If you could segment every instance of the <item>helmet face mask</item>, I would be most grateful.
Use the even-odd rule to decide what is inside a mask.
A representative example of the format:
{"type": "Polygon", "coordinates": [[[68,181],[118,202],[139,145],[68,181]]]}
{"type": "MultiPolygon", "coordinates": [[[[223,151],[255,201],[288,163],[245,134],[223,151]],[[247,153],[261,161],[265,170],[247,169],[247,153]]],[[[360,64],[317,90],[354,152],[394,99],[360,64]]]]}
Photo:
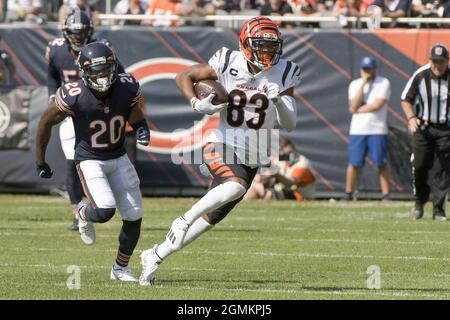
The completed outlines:
{"type": "Polygon", "coordinates": [[[107,92],[116,80],[118,63],[113,50],[103,43],[98,42],[94,42],[85,46],[80,53],[78,61],[81,76],[85,84],[90,88],[98,92],[104,93],[107,92]]]}
{"type": "Polygon", "coordinates": [[[249,38],[249,45],[253,48],[252,52],[253,62],[258,68],[263,70],[268,69],[274,65],[277,64],[280,58],[282,49],[282,40],[278,39],[270,40],[262,38],[249,38]]]}
{"type": "Polygon", "coordinates": [[[269,18],[263,17],[256,17],[245,23],[241,31],[240,38],[240,49],[247,61],[249,62],[261,70],[267,70],[278,63],[282,53],[283,40],[281,38],[281,34],[278,29],[277,25],[272,22],[269,18]]]}
{"type": "Polygon", "coordinates": [[[83,71],[85,81],[86,81],[88,86],[93,89],[100,92],[104,92],[108,91],[111,86],[115,81],[117,72],[116,73],[117,64],[111,61],[105,63],[89,65],[83,67],[83,71]]]}
{"type": "Polygon", "coordinates": [[[70,45],[71,49],[77,52],[81,51],[84,45],[89,42],[93,32],[93,25],[91,19],[87,15],[87,14],[79,10],[75,9],[69,13],[65,21],[63,28],[63,33],[64,37],[70,45]]]}

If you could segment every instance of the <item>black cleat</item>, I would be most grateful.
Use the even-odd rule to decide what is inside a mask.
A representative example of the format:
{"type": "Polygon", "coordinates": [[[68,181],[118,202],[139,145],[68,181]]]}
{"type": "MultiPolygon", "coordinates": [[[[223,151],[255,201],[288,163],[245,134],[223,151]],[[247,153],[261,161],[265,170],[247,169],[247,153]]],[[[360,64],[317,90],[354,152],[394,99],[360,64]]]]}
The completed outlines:
{"type": "Polygon", "coordinates": [[[75,218],[70,226],[69,226],[68,230],[73,231],[78,231],[79,227],[78,224],[78,220],[75,220],[75,218]]]}
{"type": "Polygon", "coordinates": [[[446,221],[447,219],[445,215],[445,213],[440,212],[442,213],[433,214],[433,220],[440,221],[446,221]]]}
{"type": "Polygon", "coordinates": [[[414,220],[417,220],[422,218],[424,213],[424,210],[423,205],[416,204],[414,208],[412,210],[410,214],[410,218],[414,220]]]}

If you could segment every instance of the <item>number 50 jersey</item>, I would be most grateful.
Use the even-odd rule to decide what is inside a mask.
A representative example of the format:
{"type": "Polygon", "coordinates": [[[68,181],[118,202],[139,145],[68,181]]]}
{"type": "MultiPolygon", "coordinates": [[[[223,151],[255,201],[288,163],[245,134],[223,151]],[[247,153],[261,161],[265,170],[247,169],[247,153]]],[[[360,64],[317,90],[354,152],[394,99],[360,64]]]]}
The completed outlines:
{"type": "Polygon", "coordinates": [[[119,74],[115,82],[111,87],[108,96],[104,99],[100,99],[96,98],[90,89],[86,86],[82,80],[75,82],[70,82],[62,86],[57,90],[56,97],[56,104],[57,108],[73,118],[75,133],[75,161],[78,162],[85,160],[106,160],[118,158],[126,153],[124,146],[124,138],[125,124],[133,107],[139,107],[138,103],[141,96],[139,84],[131,74],[119,74]]]}
{"type": "Polygon", "coordinates": [[[240,161],[244,164],[251,166],[255,166],[268,163],[270,156],[270,148],[271,134],[277,122],[276,108],[266,95],[266,84],[275,82],[279,87],[281,92],[298,85],[300,78],[300,67],[292,62],[281,58],[278,63],[268,70],[263,70],[257,74],[253,74],[248,70],[247,61],[240,51],[232,51],[224,47],[215,53],[207,63],[215,70],[219,81],[229,93],[229,106],[220,112],[220,125],[208,138],[208,142],[220,142],[233,147],[240,161]]]}

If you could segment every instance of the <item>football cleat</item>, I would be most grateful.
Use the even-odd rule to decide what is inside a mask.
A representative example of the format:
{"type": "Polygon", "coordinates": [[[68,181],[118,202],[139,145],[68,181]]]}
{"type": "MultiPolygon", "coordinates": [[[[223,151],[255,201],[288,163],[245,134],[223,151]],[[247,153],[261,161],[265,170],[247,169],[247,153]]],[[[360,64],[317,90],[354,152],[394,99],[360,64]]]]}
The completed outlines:
{"type": "Polygon", "coordinates": [[[154,285],[154,281],[156,272],[160,265],[162,261],[156,253],[157,244],[156,243],[152,249],[146,250],[141,253],[141,258],[142,272],[139,281],[140,285],[145,286],[154,285]]]}
{"type": "Polygon", "coordinates": [[[86,203],[83,202],[83,201],[79,201],[81,202],[77,205],[77,209],[79,216],[78,229],[80,234],[81,240],[87,245],[91,245],[95,243],[96,237],[95,229],[93,223],[88,221],[84,220],[82,215],[80,213],[81,210],[86,207],[86,203]]]}
{"type": "Polygon", "coordinates": [[[418,220],[422,218],[424,214],[424,210],[423,205],[416,203],[415,207],[411,210],[410,217],[413,220],[418,220]]]}
{"type": "Polygon", "coordinates": [[[183,242],[187,232],[190,225],[189,224],[183,217],[180,217],[173,221],[171,228],[167,234],[166,236],[166,240],[168,241],[171,246],[172,250],[176,251],[181,249],[183,244],[183,242]]]}
{"type": "Polygon", "coordinates": [[[128,267],[122,267],[116,264],[115,263],[112,267],[110,274],[110,279],[113,280],[117,280],[127,282],[136,282],[138,281],[136,277],[132,274],[131,269],[128,267]]]}

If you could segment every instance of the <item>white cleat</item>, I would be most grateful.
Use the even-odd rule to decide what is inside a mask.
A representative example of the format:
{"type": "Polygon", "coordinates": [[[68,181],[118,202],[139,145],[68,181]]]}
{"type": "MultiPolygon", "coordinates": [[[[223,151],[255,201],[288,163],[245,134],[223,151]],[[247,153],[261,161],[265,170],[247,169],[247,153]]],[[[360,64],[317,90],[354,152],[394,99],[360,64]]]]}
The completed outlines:
{"type": "Polygon", "coordinates": [[[183,242],[187,232],[190,225],[188,223],[183,217],[180,217],[173,221],[171,228],[167,234],[166,239],[170,244],[172,248],[172,249],[176,251],[181,249],[183,244],[183,242]]]}
{"type": "Polygon", "coordinates": [[[80,214],[80,210],[87,205],[85,203],[81,201],[77,206],[79,217],[78,229],[80,234],[81,240],[87,245],[92,245],[95,243],[96,237],[95,229],[93,223],[88,221],[85,221],[80,214]]]}
{"type": "Polygon", "coordinates": [[[141,258],[142,272],[139,281],[140,285],[145,286],[154,285],[154,281],[156,272],[160,265],[162,261],[157,255],[156,252],[157,244],[152,249],[146,250],[141,253],[141,258]]]}
{"type": "Polygon", "coordinates": [[[121,267],[115,264],[112,267],[110,274],[110,279],[113,280],[125,281],[132,282],[136,282],[138,281],[136,277],[132,274],[131,269],[127,267],[121,267]]]}

